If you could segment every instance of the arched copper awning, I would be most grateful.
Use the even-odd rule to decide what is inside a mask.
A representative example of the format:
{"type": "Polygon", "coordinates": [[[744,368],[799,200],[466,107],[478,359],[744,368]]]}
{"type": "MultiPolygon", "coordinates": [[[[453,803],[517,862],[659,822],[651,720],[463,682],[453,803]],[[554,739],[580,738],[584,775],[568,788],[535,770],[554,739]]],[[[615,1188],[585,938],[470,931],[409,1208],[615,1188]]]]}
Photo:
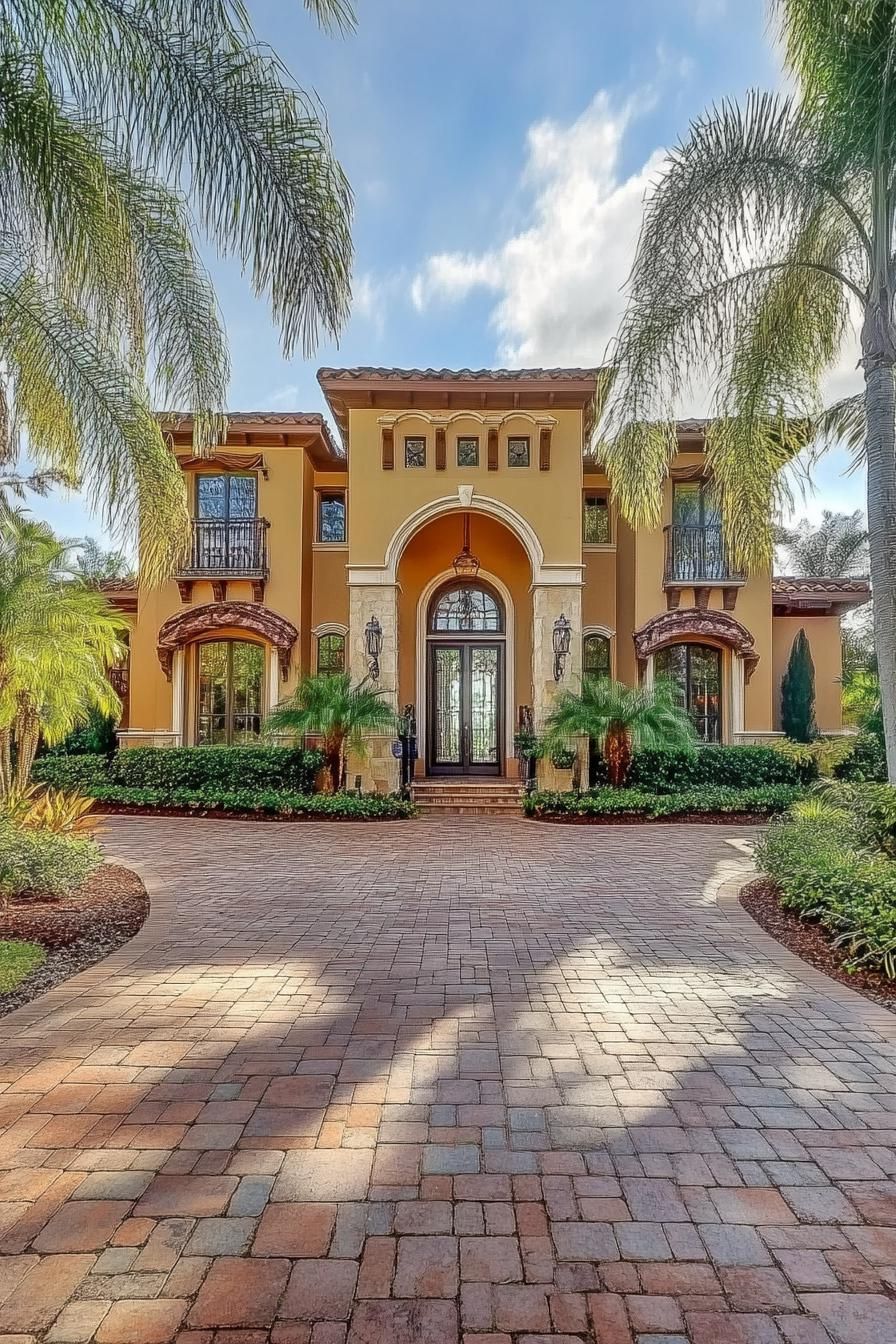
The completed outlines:
{"type": "Polygon", "coordinates": [[[291,653],[299,632],[291,622],[267,608],[251,602],[220,602],[191,607],[179,612],[164,622],[159,631],[157,643],[157,654],[166,677],[170,680],[174,650],[215,631],[233,628],[258,636],[276,648],[282,679],[287,677],[291,653]]]}
{"type": "Polygon", "coordinates": [[[749,679],[759,659],[752,634],[728,612],[694,607],[664,612],[648,621],[633,634],[635,649],[639,661],[643,662],[653,654],[668,646],[679,642],[713,640],[726,646],[743,659],[745,666],[745,679],[749,679]]]}

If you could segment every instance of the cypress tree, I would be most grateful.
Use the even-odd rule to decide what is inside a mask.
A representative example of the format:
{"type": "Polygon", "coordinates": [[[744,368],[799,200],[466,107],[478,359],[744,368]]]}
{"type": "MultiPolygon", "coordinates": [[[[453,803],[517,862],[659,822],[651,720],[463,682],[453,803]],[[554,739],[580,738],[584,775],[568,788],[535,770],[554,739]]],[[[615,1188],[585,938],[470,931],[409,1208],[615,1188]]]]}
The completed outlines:
{"type": "Polygon", "coordinates": [[[815,702],[815,672],[809,644],[805,631],[801,628],[792,645],[787,669],[781,683],[781,717],[782,729],[787,737],[797,742],[808,743],[817,736],[814,708],[815,702]]]}

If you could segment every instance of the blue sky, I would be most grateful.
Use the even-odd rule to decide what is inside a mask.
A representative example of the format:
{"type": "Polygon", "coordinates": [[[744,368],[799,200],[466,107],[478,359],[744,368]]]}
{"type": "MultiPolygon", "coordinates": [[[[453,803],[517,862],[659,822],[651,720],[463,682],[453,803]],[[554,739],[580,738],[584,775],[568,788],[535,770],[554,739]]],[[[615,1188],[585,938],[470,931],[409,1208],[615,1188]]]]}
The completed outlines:
{"type": "MultiPolygon", "coordinates": [[[[319,364],[482,366],[501,364],[590,364],[600,362],[620,314],[622,285],[632,258],[645,188],[656,174],[663,152],[711,100],[781,83],[762,0],[415,0],[358,0],[358,29],[345,39],[320,34],[297,0],[249,0],[258,35],[275,47],[300,84],[316,92],[328,113],[333,143],[354,188],[356,269],[354,313],[339,346],[323,345],[313,360],[284,362],[264,299],[255,299],[237,267],[209,257],[229,335],[233,368],[231,408],[324,410],[314,375],[319,364]]],[[[797,512],[862,506],[863,481],[842,476],[843,460],[834,456],[817,473],[818,491],[797,512]]],[[[80,500],[57,494],[32,506],[66,535],[104,534],[80,500]]],[[[855,380],[849,355],[833,384],[838,395],[855,380]]]]}

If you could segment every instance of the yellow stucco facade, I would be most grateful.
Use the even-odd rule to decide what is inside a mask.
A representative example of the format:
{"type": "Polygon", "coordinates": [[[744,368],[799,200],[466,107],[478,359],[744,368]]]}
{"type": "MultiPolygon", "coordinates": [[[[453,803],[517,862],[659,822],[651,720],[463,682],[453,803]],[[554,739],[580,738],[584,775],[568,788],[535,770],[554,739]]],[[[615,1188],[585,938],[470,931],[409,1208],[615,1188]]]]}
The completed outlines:
{"type": "MultiPolygon", "coordinates": [[[[243,413],[231,417],[227,441],[213,460],[192,459],[188,420],[165,426],[185,472],[193,522],[192,553],[178,576],[158,589],[139,588],[131,640],[130,693],[124,745],[247,740],[304,673],[343,666],[359,679],[370,673],[375,642],[380,684],[397,707],[413,706],[418,727],[418,772],[509,773],[513,768],[513,734],[524,706],[542,723],[558,688],[576,685],[583,671],[610,673],[629,684],[673,674],[704,738],[747,741],[778,731],[781,677],[797,630],[806,629],[816,666],[818,724],[823,731],[839,730],[839,613],[863,599],[858,590],[792,585],[785,593],[769,573],[731,574],[718,521],[702,494],[702,429],[688,421],[665,487],[663,526],[634,531],[617,514],[607,478],[588,455],[598,370],[438,371],[353,369],[321,371],[320,382],[339,436],[316,414],[243,413]],[[465,546],[478,563],[465,579],[456,577],[465,546]]],[[[390,741],[375,741],[359,770],[367,787],[393,788],[398,777],[390,741]]]]}

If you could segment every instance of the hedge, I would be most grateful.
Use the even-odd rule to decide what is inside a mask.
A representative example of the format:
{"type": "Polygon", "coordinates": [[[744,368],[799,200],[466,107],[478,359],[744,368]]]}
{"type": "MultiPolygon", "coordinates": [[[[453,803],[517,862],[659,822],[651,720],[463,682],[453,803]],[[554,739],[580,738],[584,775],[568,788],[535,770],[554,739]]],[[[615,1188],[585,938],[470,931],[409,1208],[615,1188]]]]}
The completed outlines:
{"type": "MultiPolygon", "coordinates": [[[[774,785],[796,786],[811,783],[817,776],[817,764],[812,760],[793,760],[770,747],[756,746],[701,746],[693,751],[645,750],[634,754],[628,782],[630,788],[662,794],[669,794],[707,786],[750,788],[774,785]]],[[[592,785],[599,786],[608,783],[606,764],[595,751],[592,760],[592,785]]]]}
{"type": "Polygon", "coordinates": [[[35,763],[33,774],[35,781],[59,788],[79,788],[89,793],[100,783],[127,789],[173,790],[177,789],[234,791],[247,790],[283,790],[304,795],[313,792],[315,776],[322,762],[322,755],[317,751],[271,746],[240,746],[236,747],[141,748],[127,749],[110,758],[103,756],[42,757],[35,763]]]}
{"type": "Polygon", "coordinates": [[[667,793],[655,793],[633,788],[617,789],[606,787],[581,793],[567,792],[535,792],[526,796],[522,805],[527,815],[538,818],[555,816],[602,817],[618,815],[642,816],[648,819],[700,813],[709,815],[752,813],[766,815],[785,811],[802,793],[802,789],[796,785],[774,784],[756,787],[738,788],[720,785],[667,793]]]}
{"type": "Polygon", "coordinates": [[[834,943],[847,951],[846,970],[868,968],[896,980],[896,861],[875,845],[878,838],[892,843],[892,828],[886,824],[896,813],[896,790],[887,787],[852,785],[826,791],[825,801],[815,800],[772,826],[755,851],[758,865],[776,882],[782,906],[821,924],[832,936],[834,943]]]}
{"type": "Polygon", "coordinates": [[[323,818],[363,820],[405,819],[417,814],[413,803],[392,795],[338,793],[334,794],[306,794],[287,790],[192,788],[129,788],[116,785],[97,784],[90,787],[89,794],[100,804],[145,808],[178,809],[199,813],[217,811],[289,818],[323,818]]]}
{"type": "Polygon", "coordinates": [[[44,830],[22,829],[4,818],[0,823],[0,905],[11,898],[26,895],[62,897],[81,885],[101,864],[101,853],[97,844],[90,837],[66,835],[44,830]]]}

